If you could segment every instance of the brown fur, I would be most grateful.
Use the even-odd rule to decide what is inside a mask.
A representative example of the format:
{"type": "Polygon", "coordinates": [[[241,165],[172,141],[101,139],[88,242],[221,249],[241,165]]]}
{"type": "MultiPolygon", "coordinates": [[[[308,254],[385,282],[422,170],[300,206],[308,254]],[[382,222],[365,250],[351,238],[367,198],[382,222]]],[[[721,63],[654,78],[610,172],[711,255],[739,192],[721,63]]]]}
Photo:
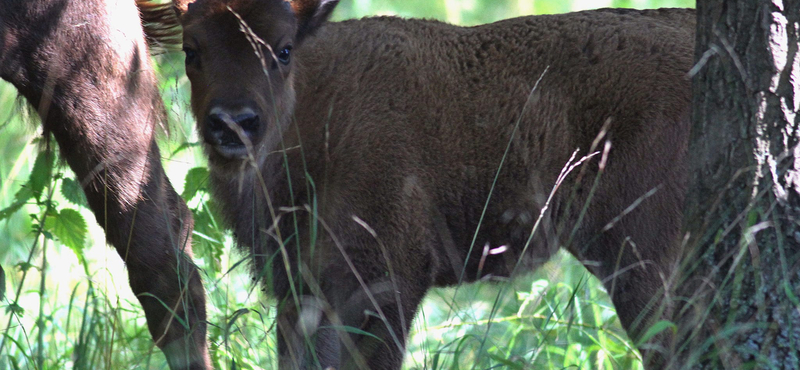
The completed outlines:
{"type": "MultiPolygon", "coordinates": [[[[525,271],[538,266],[563,245],[606,284],[625,328],[635,340],[660,314],[660,305],[678,253],[681,212],[685,188],[685,157],[690,116],[690,85],[685,76],[692,63],[694,19],[693,10],[604,10],[511,19],[468,29],[434,21],[384,17],[323,24],[337,1],[295,1],[291,10],[283,0],[253,1],[198,0],[182,17],[193,110],[206,143],[215,197],[221,202],[238,243],[252,254],[256,271],[279,299],[278,336],[281,368],[395,369],[400,367],[407,333],[420,301],[431,287],[513,274],[522,260],[525,271]],[[562,183],[529,246],[530,233],[561,171],[575,150],[601,152],[562,183]],[[376,336],[348,334],[331,327],[352,326],[376,336]],[[279,63],[278,52],[293,43],[290,63],[279,63]]],[[[651,367],[659,367],[658,347],[645,352],[651,367]]]]}
{"type": "Polygon", "coordinates": [[[103,1],[37,0],[0,0],[0,77],[12,83],[40,115],[46,132],[52,133],[59,145],[61,154],[83,185],[89,204],[99,224],[105,228],[108,242],[114,246],[127,265],[131,286],[143,306],[151,334],[165,353],[172,369],[210,369],[206,346],[205,299],[200,277],[191,260],[191,215],[182,199],[176,194],[164,172],[154,137],[156,125],[163,121],[163,109],[134,2],[108,3],[103,1]]]}

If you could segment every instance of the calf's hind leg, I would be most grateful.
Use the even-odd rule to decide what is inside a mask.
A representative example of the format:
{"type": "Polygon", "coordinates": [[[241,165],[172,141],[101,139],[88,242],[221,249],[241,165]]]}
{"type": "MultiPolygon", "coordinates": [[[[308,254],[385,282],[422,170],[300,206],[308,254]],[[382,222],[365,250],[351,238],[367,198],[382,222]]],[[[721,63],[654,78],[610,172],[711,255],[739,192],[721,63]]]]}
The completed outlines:
{"type": "MultiPolygon", "coordinates": [[[[584,262],[589,270],[603,282],[613,303],[622,324],[631,339],[638,344],[647,368],[659,369],[669,341],[668,331],[649,339],[647,343],[639,343],[652,325],[662,319],[670,319],[670,304],[668,297],[677,259],[680,240],[680,206],[682,199],[675,186],[665,183],[652,197],[643,200],[634,209],[626,208],[635,201],[620,202],[618,208],[604,207],[602,211],[590,210],[599,222],[588,226],[583,235],[567,248],[580,260],[584,262]]],[[[646,194],[647,190],[643,189],[632,194],[646,194]]]]}
{"type": "Polygon", "coordinates": [[[575,255],[581,260],[587,262],[587,266],[603,283],[614,305],[621,323],[634,343],[638,345],[646,369],[660,369],[669,340],[669,331],[667,330],[651,338],[645,343],[640,342],[653,324],[664,318],[670,318],[667,296],[672,264],[667,259],[645,248],[646,241],[630,236],[624,236],[622,231],[608,230],[597,239],[597,243],[575,255]]]}

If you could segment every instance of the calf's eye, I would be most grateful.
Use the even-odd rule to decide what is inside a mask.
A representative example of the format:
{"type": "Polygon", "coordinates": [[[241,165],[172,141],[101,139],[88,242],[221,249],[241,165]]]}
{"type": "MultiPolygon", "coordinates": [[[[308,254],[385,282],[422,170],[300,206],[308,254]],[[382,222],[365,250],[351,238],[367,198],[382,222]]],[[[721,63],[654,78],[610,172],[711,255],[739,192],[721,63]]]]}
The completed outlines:
{"type": "Polygon", "coordinates": [[[292,45],[288,45],[278,52],[277,57],[278,61],[287,66],[290,61],[290,54],[292,49],[292,45]]]}
{"type": "Polygon", "coordinates": [[[188,65],[194,64],[196,60],[197,56],[197,52],[193,49],[189,47],[184,46],[183,49],[184,54],[185,52],[185,64],[188,65]]]}

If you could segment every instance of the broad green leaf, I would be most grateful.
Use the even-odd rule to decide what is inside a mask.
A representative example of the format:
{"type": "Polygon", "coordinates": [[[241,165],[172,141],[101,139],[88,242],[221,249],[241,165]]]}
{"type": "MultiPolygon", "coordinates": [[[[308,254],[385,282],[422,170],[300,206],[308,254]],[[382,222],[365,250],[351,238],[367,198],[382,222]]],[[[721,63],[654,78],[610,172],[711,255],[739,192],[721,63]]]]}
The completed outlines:
{"type": "Polygon", "coordinates": [[[24,310],[20,305],[15,302],[6,307],[6,314],[10,313],[14,314],[18,316],[23,316],[24,312],[24,310]]]}
{"type": "Polygon", "coordinates": [[[75,205],[86,207],[88,207],[88,203],[82,188],[78,182],[71,178],[63,178],[61,186],[61,192],[64,197],[70,202],[75,205]]]}
{"type": "Polygon", "coordinates": [[[34,166],[29,179],[28,184],[34,196],[37,200],[40,200],[43,191],[46,185],[50,180],[55,156],[52,152],[45,151],[39,153],[34,163],[34,166]]]}
{"type": "Polygon", "coordinates": [[[17,201],[13,203],[8,207],[1,210],[0,211],[0,220],[6,219],[15,213],[26,204],[25,203],[24,201],[17,201]]]}
{"type": "Polygon", "coordinates": [[[32,191],[30,187],[24,186],[15,194],[15,201],[19,201],[26,202],[32,198],[34,197],[33,191],[32,191]]]}
{"type": "Polygon", "coordinates": [[[185,178],[184,190],[182,196],[187,202],[194,198],[198,191],[205,190],[208,182],[208,170],[203,167],[195,167],[188,172],[185,178]]]}
{"type": "Polygon", "coordinates": [[[15,195],[15,202],[26,202],[32,198],[34,197],[33,191],[32,191],[30,187],[25,187],[24,185],[15,195]]]}
{"type": "Polygon", "coordinates": [[[23,273],[31,268],[35,268],[35,266],[30,263],[26,262],[21,262],[16,265],[17,269],[18,267],[23,273]]]}
{"type": "Polygon", "coordinates": [[[65,208],[59,212],[57,211],[47,215],[45,222],[45,228],[61,241],[61,243],[73,250],[79,258],[82,256],[82,250],[86,239],[87,227],[85,220],[79,212],[73,209],[65,208]]]}
{"type": "Polygon", "coordinates": [[[0,211],[0,220],[6,219],[12,215],[20,209],[25,205],[27,201],[33,197],[33,193],[30,187],[24,186],[15,194],[15,199],[13,203],[9,206],[1,210],[0,211]]]}

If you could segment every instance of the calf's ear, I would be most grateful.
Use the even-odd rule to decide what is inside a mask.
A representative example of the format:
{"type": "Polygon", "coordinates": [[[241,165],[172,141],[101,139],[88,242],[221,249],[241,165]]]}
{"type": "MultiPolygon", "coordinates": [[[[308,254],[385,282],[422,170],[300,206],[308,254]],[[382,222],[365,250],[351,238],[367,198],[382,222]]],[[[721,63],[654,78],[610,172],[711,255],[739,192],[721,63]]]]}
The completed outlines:
{"type": "Polygon", "coordinates": [[[298,43],[302,42],[304,38],[314,33],[330,16],[333,10],[340,0],[294,0],[290,2],[297,19],[297,33],[295,36],[295,42],[298,43]]]}
{"type": "Polygon", "coordinates": [[[189,6],[197,0],[172,0],[173,8],[178,18],[181,18],[186,11],[187,11],[189,6]]]}

